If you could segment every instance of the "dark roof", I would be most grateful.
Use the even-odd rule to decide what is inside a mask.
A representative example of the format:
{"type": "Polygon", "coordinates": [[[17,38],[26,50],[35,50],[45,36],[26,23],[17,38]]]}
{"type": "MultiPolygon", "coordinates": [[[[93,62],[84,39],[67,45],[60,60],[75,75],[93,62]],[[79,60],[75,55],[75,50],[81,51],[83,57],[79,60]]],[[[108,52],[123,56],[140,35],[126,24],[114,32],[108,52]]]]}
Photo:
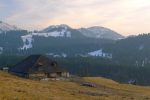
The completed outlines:
{"type": "Polygon", "coordinates": [[[35,71],[37,67],[42,67],[42,70],[40,71],[49,72],[62,72],[66,71],[59,67],[58,66],[57,62],[51,60],[47,57],[42,55],[32,55],[28,57],[19,63],[14,66],[15,67],[10,68],[10,70],[8,71],[12,72],[25,74],[27,73],[31,73],[35,71]],[[57,65],[54,65],[55,64],[57,65]]]}

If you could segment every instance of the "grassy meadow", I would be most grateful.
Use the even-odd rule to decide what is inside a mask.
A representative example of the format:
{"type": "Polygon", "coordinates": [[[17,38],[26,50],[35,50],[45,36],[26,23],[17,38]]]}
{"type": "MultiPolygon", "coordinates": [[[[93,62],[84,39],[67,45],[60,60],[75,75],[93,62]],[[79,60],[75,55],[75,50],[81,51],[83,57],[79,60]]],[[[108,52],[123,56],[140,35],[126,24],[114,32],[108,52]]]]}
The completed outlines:
{"type": "Polygon", "coordinates": [[[94,84],[97,86],[95,87],[89,87],[83,86],[79,83],[70,81],[37,81],[20,78],[9,74],[8,73],[0,72],[0,100],[150,100],[150,87],[139,86],[135,86],[126,84],[120,84],[114,81],[107,79],[99,77],[85,77],[82,79],[86,82],[89,82],[94,84]]]}

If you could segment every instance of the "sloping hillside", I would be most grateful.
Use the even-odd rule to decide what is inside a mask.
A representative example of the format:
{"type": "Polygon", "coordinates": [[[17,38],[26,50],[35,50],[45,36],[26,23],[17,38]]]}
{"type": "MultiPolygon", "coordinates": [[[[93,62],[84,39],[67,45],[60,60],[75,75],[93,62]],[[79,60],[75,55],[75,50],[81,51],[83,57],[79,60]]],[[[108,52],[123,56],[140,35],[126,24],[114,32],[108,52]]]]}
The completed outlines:
{"type": "Polygon", "coordinates": [[[150,100],[150,87],[144,87],[136,86],[121,84],[114,82],[114,81],[98,77],[96,79],[95,77],[91,78],[84,78],[83,77],[84,81],[88,81],[96,84],[96,87],[88,87],[82,86],[78,83],[67,81],[36,81],[25,79],[20,78],[10,75],[6,73],[0,72],[0,100],[150,100]]]}

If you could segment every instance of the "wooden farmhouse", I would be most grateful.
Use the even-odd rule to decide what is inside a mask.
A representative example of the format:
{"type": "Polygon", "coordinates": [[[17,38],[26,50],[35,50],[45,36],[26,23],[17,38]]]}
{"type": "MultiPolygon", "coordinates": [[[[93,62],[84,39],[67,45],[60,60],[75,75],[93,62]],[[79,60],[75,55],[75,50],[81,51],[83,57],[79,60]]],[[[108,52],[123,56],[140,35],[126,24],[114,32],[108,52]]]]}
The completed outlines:
{"type": "Polygon", "coordinates": [[[13,67],[12,66],[9,70],[9,72],[18,76],[19,76],[32,79],[39,79],[54,78],[65,78],[69,77],[69,72],[66,71],[59,66],[58,66],[57,62],[50,60],[48,57],[40,55],[32,55],[28,57],[13,67]]]}

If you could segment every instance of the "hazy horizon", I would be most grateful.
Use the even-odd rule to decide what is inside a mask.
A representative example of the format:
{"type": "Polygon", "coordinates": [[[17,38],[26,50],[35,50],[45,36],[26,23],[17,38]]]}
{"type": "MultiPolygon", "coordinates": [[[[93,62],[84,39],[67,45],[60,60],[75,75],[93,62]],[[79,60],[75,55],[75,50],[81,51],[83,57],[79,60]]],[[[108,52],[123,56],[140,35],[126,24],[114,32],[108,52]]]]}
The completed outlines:
{"type": "Polygon", "coordinates": [[[116,1],[108,0],[85,0],[87,1],[80,0],[76,0],[69,2],[71,0],[31,0],[33,1],[25,0],[1,0],[0,2],[1,20],[10,24],[15,25],[21,28],[31,30],[44,28],[50,25],[65,24],[66,24],[74,28],[84,27],[99,26],[106,27],[111,29],[125,36],[132,35],[134,35],[142,33],[146,33],[150,32],[150,27],[149,29],[150,23],[149,24],[150,18],[150,12],[149,14],[150,6],[150,1],[148,0],[114,0],[116,1]]]}

